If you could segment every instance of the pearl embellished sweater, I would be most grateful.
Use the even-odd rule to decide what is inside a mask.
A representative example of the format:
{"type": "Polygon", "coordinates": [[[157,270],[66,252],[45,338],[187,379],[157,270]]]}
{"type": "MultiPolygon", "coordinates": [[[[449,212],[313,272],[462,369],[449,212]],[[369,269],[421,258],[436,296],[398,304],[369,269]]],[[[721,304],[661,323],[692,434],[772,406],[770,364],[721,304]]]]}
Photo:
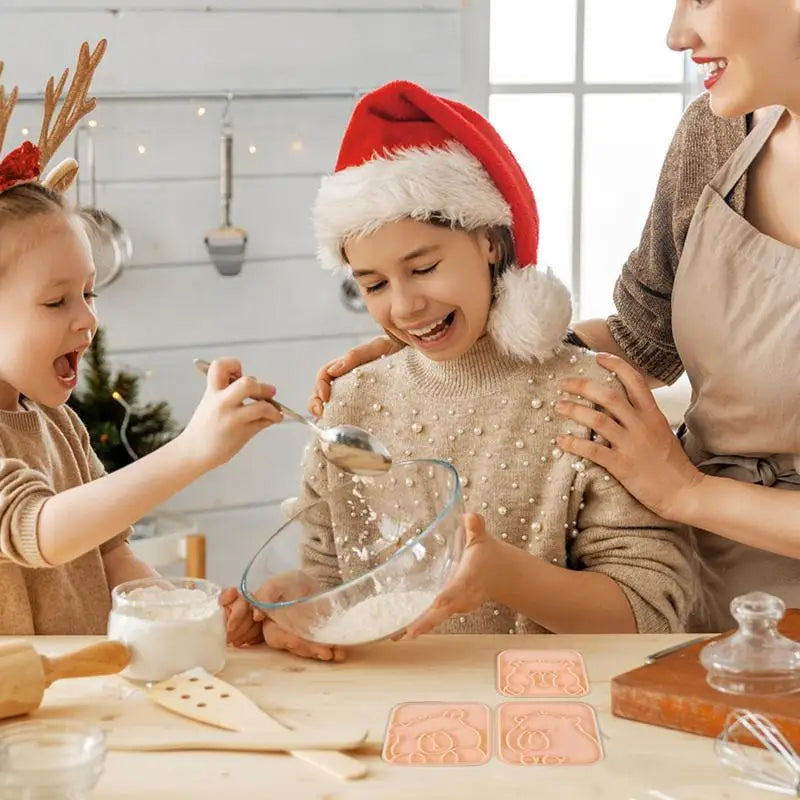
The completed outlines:
{"type": "Polygon", "coordinates": [[[0,597],[0,635],[59,634],[105,634],[110,607],[110,591],[101,555],[128,540],[129,529],[71,562],[53,567],[45,561],[39,549],[36,528],[41,506],[54,494],[90,481],[104,474],[104,469],[91,448],[87,431],[75,413],[65,405],[51,409],[26,401],[28,410],[19,412],[0,411],[0,597]]]}
{"type": "MultiPolygon", "coordinates": [[[[556,415],[557,379],[578,373],[619,386],[615,378],[597,364],[592,354],[568,346],[543,364],[528,364],[500,354],[489,336],[484,336],[462,358],[436,363],[410,347],[337,379],[322,421],[324,426],[346,423],[371,429],[396,457],[449,459],[462,478],[466,510],[484,515],[489,533],[566,569],[601,571],[616,581],[629,601],[640,633],[682,631],[695,593],[686,531],[653,515],[602,469],[563,453],[555,445],[555,436],[569,429],[578,436],[590,436],[586,429],[556,415]]],[[[371,565],[354,556],[344,538],[352,528],[354,542],[358,535],[348,507],[332,508],[333,519],[320,520],[309,533],[301,551],[305,568],[328,587],[364,573],[371,565]]],[[[456,633],[538,633],[545,629],[512,610],[490,602],[471,614],[451,618],[438,631],[456,633]]],[[[304,462],[300,508],[351,479],[325,461],[317,447],[308,448],[304,462]]]]}

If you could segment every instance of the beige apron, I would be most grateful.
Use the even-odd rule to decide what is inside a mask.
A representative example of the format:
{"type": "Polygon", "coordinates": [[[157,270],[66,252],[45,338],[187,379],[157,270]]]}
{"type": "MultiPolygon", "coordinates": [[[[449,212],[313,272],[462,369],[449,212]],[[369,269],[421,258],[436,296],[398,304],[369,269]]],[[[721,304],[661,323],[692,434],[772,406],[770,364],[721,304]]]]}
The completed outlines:
{"type": "MultiPolygon", "coordinates": [[[[800,490],[795,456],[800,453],[800,250],[761,233],[727,204],[728,196],[768,139],[785,109],[775,108],[765,115],[704,190],[694,214],[677,271],[672,294],[673,331],[676,346],[693,388],[682,436],[688,456],[706,473],[789,490],[800,490]]],[[[695,531],[704,569],[703,584],[709,595],[692,626],[696,629],[721,630],[733,625],[728,608],[731,598],[748,591],[762,590],[782,597],[789,605],[800,606],[800,560],[778,556],[702,531],[695,531]]]]}

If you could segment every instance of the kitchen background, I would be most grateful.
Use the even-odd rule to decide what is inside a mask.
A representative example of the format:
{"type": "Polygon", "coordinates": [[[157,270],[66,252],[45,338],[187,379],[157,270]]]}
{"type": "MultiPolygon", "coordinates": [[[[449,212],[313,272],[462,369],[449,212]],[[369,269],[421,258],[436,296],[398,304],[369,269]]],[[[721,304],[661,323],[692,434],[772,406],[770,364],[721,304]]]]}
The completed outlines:
{"type": "MultiPolygon", "coordinates": [[[[74,63],[79,43],[107,37],[110,45],[92,86],[99,107],[78,133],[78,149],[85,167],[91,139],[95,157],[96,205],[114,215],[133,238],[133,261],[97,302],[113,367],[131,370],[142,378],[142,400],[167,400],[178,421],[185,424],[204,387],[191,359],[236,354],[249,372],[278,385],[281,400],[304,409],[316,367],[375,332],[369,316],[345,307],[340,276],[327,275],[316,266],[309,211],[320,176],[331,168],[353,103],[360,94],[390,79],[405,78],[470,103],[491,116],[522,162],[537,194],[542,222],[541,261],[551,264],[577,295],[580,317],[609,313],[613,280],[643,225],[663,155],[683,107],[698,91],[682,55],[668,53],[664,43],[672,0],[296,0],[115,0],[0,0],[0,56],[6,64],[2,82],[20,87],[22,97],[6,137],[6,149],[38,133],[41,117],[40,95],[47,77],[74,63]],[[219,224],[219,134],[229,92],[234,141],[233,222],[249,231],[245,263],[238,277],[222,277],[209,262],[203,235],[219,224]]],[[[296,492],[305,430],[289,423],[262,435],[229,464],[202,479],[175,498],[168,508],[188,513],[207,537],[208,577],[225,584],[235,583],[247,558],[281,521],[280,501],[296,492]]],[[[673,416],[685,402],[684,388],[664,399],[673,416]]],[[[78,201],[91,203],[89,174],[84,168],[78,201]]],[[[60,155],[72,154],[74,136],[60,155]]]]}

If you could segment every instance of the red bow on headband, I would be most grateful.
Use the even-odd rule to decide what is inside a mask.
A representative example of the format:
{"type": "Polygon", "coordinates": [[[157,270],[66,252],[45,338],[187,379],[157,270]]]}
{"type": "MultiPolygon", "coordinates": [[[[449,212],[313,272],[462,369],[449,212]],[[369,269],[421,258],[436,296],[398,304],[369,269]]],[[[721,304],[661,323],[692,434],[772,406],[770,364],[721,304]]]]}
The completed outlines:
{"type": "Polygon", "coordinates": [[[26,141],[6,156],[0,163],[0,193],[20,183],[32,181],[38,178],[41,172],[39,148],[30,141],[26,141]]]}

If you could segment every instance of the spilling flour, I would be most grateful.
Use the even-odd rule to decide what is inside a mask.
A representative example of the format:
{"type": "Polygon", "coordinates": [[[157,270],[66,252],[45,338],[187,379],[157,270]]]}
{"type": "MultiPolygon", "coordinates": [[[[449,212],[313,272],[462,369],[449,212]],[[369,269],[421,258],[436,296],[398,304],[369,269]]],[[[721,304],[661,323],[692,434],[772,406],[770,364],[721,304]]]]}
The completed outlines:
{"type": "Polygon", "coordinates": [[[214,675],[224,666],[226,650],[226,633],[224,616],[216,593],[211,594],[200,589],[172,588],[156,585],[150,585],[133,589],[116,598],[109,618],[108,637],[121,641],[131,649],[133,660],[123,673],[128,678],[145,681],[158,681],[195,667],[201,667],[214,675]]]}
{"type": "Polygon", "coordinates": [[[354,645],[369,642],[391,635],[405,627],[422,615],[432,604],[436,596],[436,592],[415,590],[388,592],[374,595],[339,614],[335,615],[313,631],[313,639],[329,644],[354,645]]]}

